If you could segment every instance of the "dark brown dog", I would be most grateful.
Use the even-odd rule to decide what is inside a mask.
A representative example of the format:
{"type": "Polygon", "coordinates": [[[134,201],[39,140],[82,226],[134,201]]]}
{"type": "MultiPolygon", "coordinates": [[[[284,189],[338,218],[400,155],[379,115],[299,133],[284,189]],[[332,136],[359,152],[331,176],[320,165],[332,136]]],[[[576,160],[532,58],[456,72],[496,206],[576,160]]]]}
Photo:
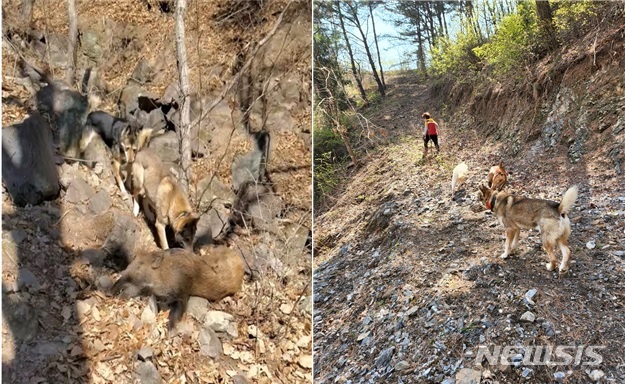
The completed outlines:
{"type": "Polygon", "coordinates": [[[549,257],[549,261],[546,266],[550,272],[556,268],[557,260],[554,253],[554,246],[558,245],[563,255],[559,270],[562,274],[567,271],[571,252],[568,246],[568,241],[571,231],[568,213],[577,198],[578,190],[576,186],[569,188],[565,193],[560,203],[541,199],[532,199],[508,194],[507,192],[495,192],[487,187],[480,185],[481,202],[495,214],[505,229],[506,239],[504,253],[500,256],[505,260],[518,244],[520,230],[536,228],[540,230],[543,246],[549,257]]]}
{"type": "Polygon", "coordinates": [[[488,178],[488,186],[493,190],[501,191],[507,182],[507,173],[503,167],[503,163],[501,161],[500,164],[496,166],[491,167],[489,171],[488,178]]]}
{"type": "Polygon", "coordinates": [[[218,301],[241,290],[244,273],[244,262],[238,252],[224,246],[219,246],[210,250],[209,254],[205,256],[197,255],[190,251],[178,248],[137,254],[134,259],[122,273],[121,276],[111,289],[113,294],[118,294],[123,291],[124,297],[132,297],[138,295],[155,295],[157,299],[165,301],[170,306],[169,325],[171,330],[181,318],[186,308],[187,303],[190,296],[202,297],[210,301],[218,301]]]}

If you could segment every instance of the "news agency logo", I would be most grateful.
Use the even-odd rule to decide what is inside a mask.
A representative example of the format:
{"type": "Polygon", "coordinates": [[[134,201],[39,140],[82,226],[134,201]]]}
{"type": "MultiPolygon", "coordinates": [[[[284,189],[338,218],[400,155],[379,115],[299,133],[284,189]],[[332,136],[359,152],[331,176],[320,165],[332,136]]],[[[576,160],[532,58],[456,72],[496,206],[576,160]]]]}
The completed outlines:
{"type": "Polygon", "coordinates": [[[599,366],[603,361],[603,357],[597,352],[607,346],[593,346],[589,345],[571,346],[517,346],[479,345],[476,354],[472,351],[467,351],[464,355],[468,358],[475,356],[474,365],[481,366],[485,359],[491,366],[495,365],[552,366],[583,365],[584,366],[599,366]]]}

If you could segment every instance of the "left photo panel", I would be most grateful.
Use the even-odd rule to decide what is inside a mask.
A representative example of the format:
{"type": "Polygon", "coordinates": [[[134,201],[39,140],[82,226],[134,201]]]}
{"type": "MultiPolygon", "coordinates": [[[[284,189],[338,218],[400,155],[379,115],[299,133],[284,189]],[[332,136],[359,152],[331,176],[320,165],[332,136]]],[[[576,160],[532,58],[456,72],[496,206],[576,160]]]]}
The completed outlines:
{"type": "Polygon", "coordinates": [[[101,0],[2,0],[2,383],[312,383],[312,314],[311,3],[305,0],[101,0]]]}

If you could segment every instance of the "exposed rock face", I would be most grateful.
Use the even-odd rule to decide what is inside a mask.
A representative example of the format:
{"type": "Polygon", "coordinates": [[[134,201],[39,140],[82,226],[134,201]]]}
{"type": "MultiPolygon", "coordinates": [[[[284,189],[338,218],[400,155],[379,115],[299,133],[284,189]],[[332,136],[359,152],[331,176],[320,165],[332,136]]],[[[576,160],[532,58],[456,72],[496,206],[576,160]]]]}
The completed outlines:
{"type": "Polygon", "coordinates": [[[55,157],[52,150],[53,146],[51,130],[45,120],[38,114],[32,114],[20,124],[4,128],[2,132],[2,163],[3,169],[2,176],[6,187],[14,203],[19,206],[23,206],[27,204],[35,205],[58,196],[60,190],[58,170],[55,164],[55,157]]]}

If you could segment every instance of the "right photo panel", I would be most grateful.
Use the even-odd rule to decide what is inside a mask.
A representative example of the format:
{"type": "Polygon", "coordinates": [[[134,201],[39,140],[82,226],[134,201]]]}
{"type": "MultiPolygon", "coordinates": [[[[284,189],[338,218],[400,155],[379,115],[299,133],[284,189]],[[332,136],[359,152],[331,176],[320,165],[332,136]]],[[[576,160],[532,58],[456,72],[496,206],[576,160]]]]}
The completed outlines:
{"type": "Polygon", "coordinates": [[[589,1],[336,1],[313,1],[313,197],[314,201],[313,258],[313,350],[315,383],[625,383],[625,240],[625,6],[623,2],[589,1]]]}

